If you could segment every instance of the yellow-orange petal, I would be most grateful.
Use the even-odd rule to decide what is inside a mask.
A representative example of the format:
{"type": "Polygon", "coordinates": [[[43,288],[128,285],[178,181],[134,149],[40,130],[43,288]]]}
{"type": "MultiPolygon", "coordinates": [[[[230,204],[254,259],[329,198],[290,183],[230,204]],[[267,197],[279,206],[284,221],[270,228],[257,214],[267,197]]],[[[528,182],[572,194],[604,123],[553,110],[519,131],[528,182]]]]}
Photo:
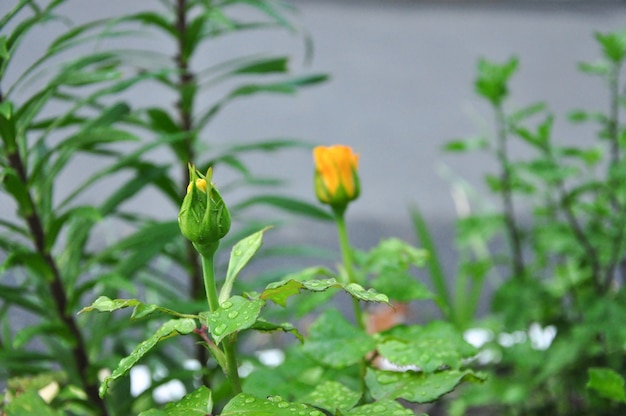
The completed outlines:
{"type": "MultiPolygon", "coordinates": [[[[197,188],[206,194],[207,188],[207,183],[205,179],[199,178],[195,180],[196,189],[197,188]]],[[[189,183],[188,187],[187,188],[187,193],[189,193],[191,191],[192,187],[192,183],[189,183]]]]}

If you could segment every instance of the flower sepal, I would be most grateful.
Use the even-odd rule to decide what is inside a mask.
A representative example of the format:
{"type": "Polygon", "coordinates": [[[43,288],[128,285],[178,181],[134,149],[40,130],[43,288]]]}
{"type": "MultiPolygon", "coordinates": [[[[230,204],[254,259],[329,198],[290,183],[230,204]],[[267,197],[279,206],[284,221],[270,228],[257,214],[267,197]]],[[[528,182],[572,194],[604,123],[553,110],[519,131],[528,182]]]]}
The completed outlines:
{"type": "Polygon", "coordinates": [[[198,252],[202,255],[212,255],[217,249],[220,240],[228,233],[231,223],[230,214],[219,192],[211,181],[212,177],[212,168],[208,170],[206,175],[201,174],[194,166],[189,165],[190,179],[186,195],[182,203],[178,218],[179,226],[184,237],[191,241],[198,252]]]}

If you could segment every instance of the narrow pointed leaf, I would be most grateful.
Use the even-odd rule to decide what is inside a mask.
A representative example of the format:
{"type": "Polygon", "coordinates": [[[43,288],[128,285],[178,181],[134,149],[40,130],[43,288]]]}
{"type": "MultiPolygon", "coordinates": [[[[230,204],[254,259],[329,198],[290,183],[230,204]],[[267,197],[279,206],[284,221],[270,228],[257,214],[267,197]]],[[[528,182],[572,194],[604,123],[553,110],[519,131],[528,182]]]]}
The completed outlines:
{"type": "Polygon", "coordinates": [[[334,219],[327,211],[307,202],[292,198],[276,195],[260,195],[249,198],[242,202],[232,207],[232,211],[238,211],[247,208],[259,205],[268,205],[290,213],[294,213],[298,215],[304,215],[316,219],[330,221],[334,219]]]}
{"type": "Polygon", "coordinates": [[[263,234],[268,228],[267,227],[247,237],[236,243],[231,252],[226,277],[219,297],[220,303],[224,302],[229,298],[235,279],[241,271],[248,263],[260,248],[262,244],[263,234]]]}

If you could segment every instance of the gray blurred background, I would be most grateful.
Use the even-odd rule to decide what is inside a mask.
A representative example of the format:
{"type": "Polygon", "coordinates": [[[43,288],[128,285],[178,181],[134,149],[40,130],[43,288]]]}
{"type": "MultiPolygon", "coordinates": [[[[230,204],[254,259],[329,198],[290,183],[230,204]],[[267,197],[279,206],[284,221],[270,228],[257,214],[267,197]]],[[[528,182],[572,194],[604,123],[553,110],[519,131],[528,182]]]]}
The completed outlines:
{"type": "MultiPolygon", "coordinates": [[[[204,139],[217,143],[275,137],[296,137],[322,144],[344,143],[351,146],[360,154],[362,195],[348,210],[348,221],[353,242],[359,248],[369,248],[384,237],[395,236],[414,242],[408,207],[417,204],[430,224],[444,255],[448,272],[453,273],[453,223],[458,211],[451,195],[451,184],[462,178],[482,190],[482,175],[497,168],[491,159],[475,154],[462,156],[444,155],[440,147],[448,140],[492,131],[490,108],[476,98],[472,85],[479,56],[502,62],[514,54],[521,59],[520,71],[513,79],[509,109],[545,99],[558,118],[555,131],[559,140],[582,143],[593,138],[593,130],[572,126],[564,121],[567,111],[577,108],[605,110],[609,104],[600,80],[578,73],[577,62],[594,60],[600,56],[592,33],[626,28],[626,2],[617,1],[391,1],[306,0],[295,2],[300,10],[297,18],[314,42],[313,64],[306,65],[302,38],[279,32],[239,36],[209,46],[201,62],[191,63],[196,69],[230,57],[263,51],[294,56],[292,64],[295,73],[327,72],[331,81],[302,91],[297,97],[265,96],[236,102],[215,120],[204,139]]],[[[290,178],[289,187],[284,192],[313,202],[311,154],[302,150],[285,152],[275,156],[256,156],[246,159],[257,173],[290,178]]],[[[144,9],[150,5],[147,1],[109,0],[70,1],[64,11],[78,22],[144,9]]],[[[267,236],[269,242],[305,242],[336,247],[334,227],[294,218],[292,225],[267,236]]],[[[38,31],[40,39],[32,39],[12,70],[13,76],[44,49],[51,33],[58,29],[53,26],[38,31]]],[[[148,189],[136,201],[137,206],[159,216],[174,218],[178,208],[164,204],[148,189]]],[[[99,161],[79,158],[66,173],[57,192],[62,197],[79,181],[81,169],[93,169],[99,161]]],[[[172,102],[172,98],[146,86],[130,98],[137,103],[172,102]]],[[[0,215],[13,216],[14,206],[0,196],[0,215]]],[[[109,192],[117,183],[110,182],[86,195],[95,198],[109,192]]],[[[229,180],[229,173],[216,171],[214,179],[218,185],[229,180]]],[[[135,46],[158,44],[158,39],[137,38],[135,46]]],[[[8,5],[6,0],[0,0],[0,13],[8,5]]],[[[524,149],[515,149],[515,156],[524,156],[524,149]]],[[[478,201],[479,205],[489,205],[490,201],[478,201]]]]}

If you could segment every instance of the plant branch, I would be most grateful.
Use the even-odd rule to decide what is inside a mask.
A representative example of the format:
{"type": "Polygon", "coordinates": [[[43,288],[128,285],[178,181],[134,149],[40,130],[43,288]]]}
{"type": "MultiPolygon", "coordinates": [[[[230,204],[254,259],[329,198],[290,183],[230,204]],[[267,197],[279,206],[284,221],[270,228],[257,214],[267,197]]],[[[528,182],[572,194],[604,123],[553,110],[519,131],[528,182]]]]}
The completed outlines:
{"type": "Polygon", "coordinates": [[[513,258],[513,273],[516,278],[524,278],[525,270],[522,248],[521,237],[519,228],[516,224],[514,206],[512,196],[512,186],[510,162],[508,158],[507,145],[507,122],[501,104],[497,104],[494,108],[496,114],[497,136],[497,146],[496,151],[497,157],[502,168],[501,176],[502,198],[506,227],[513,258]]]}
{"type": "Polygon", "coordinates": [[[610,150],[611,158],[609,166],[609,172],[608,189],[610,196],[611,206],[617,222],[613,228],[615,233],[611,243],[611,254],[604,279],[604,290],[607,290],[611,285],[613,281],[616,268],[620,260],[625,232],[624,227],[626,224],[626,216],[614,190],[621,188],[623,182],[620,175],[615,172],[620,163],[621,150],[619,140],[619,75],[621,66],[617,64],[612,67],[609,81],[609,85],[611,97],[610,110],[610,116],[608,128],[611,146],[610,150]]]}
{"type": "MultiPolygon", "coordinates": [[[[34,200],[30,191],[26,191],[27,201],[30,207],[29,213],[25,218],[37,252],[44,260],[52,275],[52,279],[48,285],[58,317],[71,334],[75,343],[71,349],[73,358],[82,386],[86,393],[91,404],[97,408],[100,414],[104,416],[108,414],[104,401],[99,397],[97,384],[91,381],[89,373],[91,367],[89,362],[86,344],[78,325],[68,308],[68,300],[59,269],[53,257],[46,247],[46,235],[42,221],[35,207],[34,200]]],[[[28,179],[25,166],[19,153],[15,151],[8,154],[8,162],[16,172],[25,189],[28,185],[28,179]]]]}
{"type": "Polygon", "coordinates": [[[219,302],[218,298],[216,285],[215,281],[214,266],[214,255],[208,256],[201,256],[202,260],[202,267],[204,279],[204,284],[206,293],[207,301],[209,305],[210,311],[213,312],[219,308],[219,302]]]}
{"type": "MultiPolygon", "coordinates": [[[[179,163],[182,169],[182,183],[180,188],[183,192],[181,200],[190,181],[190,174],[186,164],[195,159],[192,131],[193,127],[192,112],[192,103],[186,103],[183,91],[194,81],[194,76],[189,69],[188,61],[184,54],[187,28],[187,0],[177,0],[176,7],[176,13],[175,30],[177,34],[177,48],[174,60],[178,73],[177,91],[179,95],[176,106],[180,131],[187,135],[183,142],[185,147],[184,154],[187,160],[181,159],[179,163]]],[[[203,290],[201,266],[195,249],[190,241],[185,241],[185,246],[189,277],[189,295],[191,299],[197,300],[201,299],[203,290]]],[[[195,355],[197,360],[204,366],[209,358],[207,351],[202,345],[197,345],[195,355]]],[[[204,384],[208,386],[208,377],[204,377],[204,384]]]]}
{"type": "MultiPolygon", "coordinates": [[[[345,209],[340,210],[333,209],[337,226],[338,234],[342,255],[344,268],[348,276],[349,283],[359,283],[354,271],[354,264],[351,245],[350,245],[344,217],[345,209]]],[[[359,366],[361,387],[361,402],[366,401],[368,394],[368,388],[365,379],[367,367],[367,363],[366,359],[362,359],[359,366]]],[[[351,297],[356,324],[361,330],[366,331],[366,326],[362,310],[358,299],[351,297]]]]}
{"type": "Polygon", "coordinates": [[[236,350],[237,333],[228,336],[224,341],[223,347],[226,358],[226,375],[231,385],[233,397],[234,396],[242,392],[241,381],[238,372],[238,368],[236,350]]]}
{"type": "MultiPolygon", "coordinates": [[[[563,211],[567,221],[576,239],[583,249],[589,256],[594,283],[599,287],[601,275],[601,266],[599,253],[593,245],[588,237],[585,233],[574,211],[562,178],[557,178],[556,185],[559,197],[559,205],[563,211]]],[[[559,165],[550,147],[545,147],[544,151],[550,163],[557,169],[559,165]]]]}
{"type": "MultiPolygon", "coordinates": [[[[335,217],[336,219],[338,234],[342,255],[344,268],[348,276],[349,283],[359,283],[355,276],[352,252],[348,237],[344,218],[342,213],[336,213],[335,217]]],[[[361,329],[365,330],[365,324],[363,314],[358,299],[352,297],[352,301],[356,324],[361,329]]]]}

